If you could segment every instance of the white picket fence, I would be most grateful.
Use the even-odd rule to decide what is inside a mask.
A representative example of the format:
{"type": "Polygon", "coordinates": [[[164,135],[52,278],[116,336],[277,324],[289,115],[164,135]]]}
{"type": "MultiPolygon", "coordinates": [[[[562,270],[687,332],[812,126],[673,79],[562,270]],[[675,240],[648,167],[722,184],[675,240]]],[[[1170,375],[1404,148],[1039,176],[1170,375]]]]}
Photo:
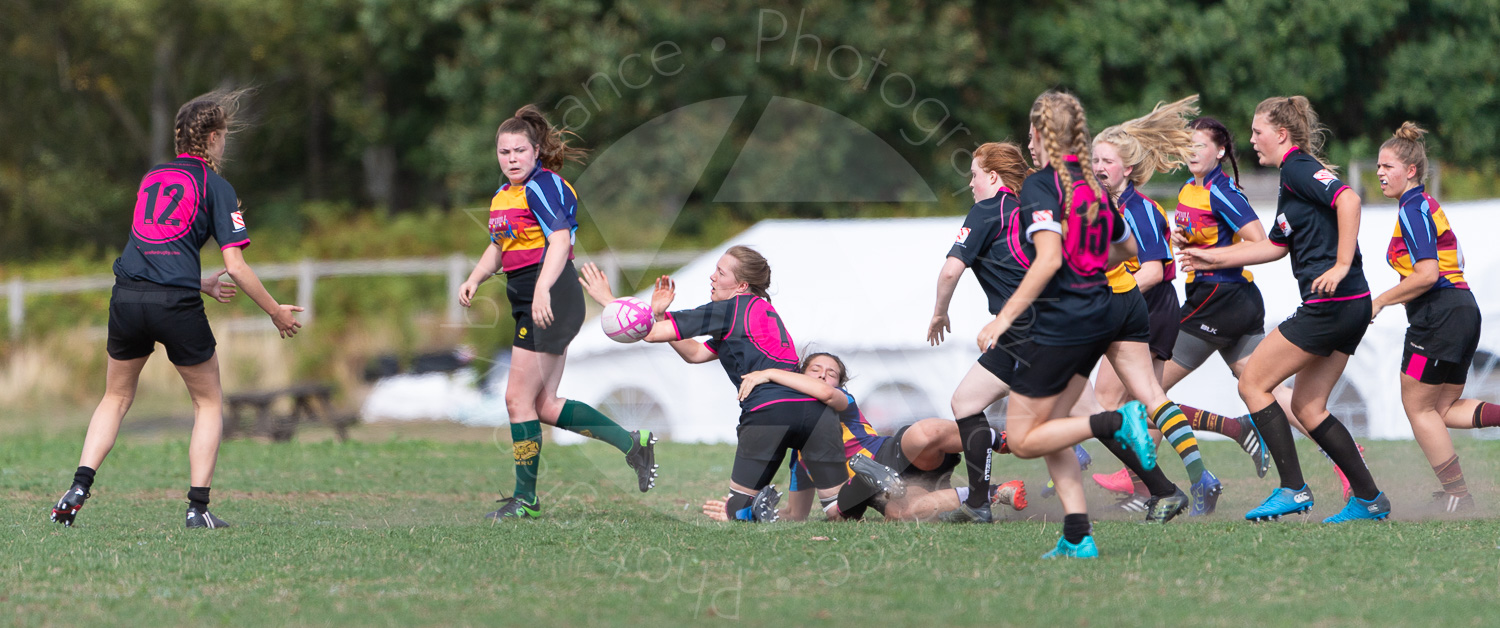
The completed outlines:
{"type": "MultiPolygon", "coordinates": [[[[318,279],[328,277],[442,275],[447,278],[446,320],[450,324],[461,324],[465,317],[457,298],[458,290],[478,260],[460,254],[445,257],[349,260],[304,260],[293,263],[253,264],[256,275],[263,281],[295,279],[297,284],[295,303],[308,309],[298,317],[307,325],[314,317],[313,305],[318,279]]],[[[115,284],[113,274],[48,280],[24,281],[17,277],[10,280],[1,296],[6,297],[9,328],[12,340],[20,337],[25,326],[27,297],[108,290],[115,284]]],[[[593,262],[610,278],[612,285],[619,286],[624,270],[644,270],[655,267],[674,269],[701,255],[702,251],[630,252],[601,252],[588,255],[579,254],[576,263],[593,262]]]]}

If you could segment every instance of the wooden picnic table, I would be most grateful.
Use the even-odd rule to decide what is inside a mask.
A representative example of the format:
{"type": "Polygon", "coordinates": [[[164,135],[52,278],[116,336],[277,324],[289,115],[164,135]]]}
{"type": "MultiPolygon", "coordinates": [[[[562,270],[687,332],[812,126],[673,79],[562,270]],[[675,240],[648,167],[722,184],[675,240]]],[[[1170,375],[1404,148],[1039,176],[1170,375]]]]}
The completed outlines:
{"type": "Polygon", "coordinates": [[[222,436],[227,439],[243,436],[263,436],[277,442],[288,442],[295,433],[299,423],[313,421],[323,422],[333,427],[339,440],[346,441],[348,428],[359,420],[357,414],[352,412],[335,413],[331,401],[334,386],[324,383],[305,383],[278,389],[235,393],[225,396],[227,408],[222,436]],[[293,405],[291,413],[286,415],[276,414],[272,407],[283,398],[291,399],[293,405]],[[253,425],[246,426],[246,413],[253,411],[253,425]]]}

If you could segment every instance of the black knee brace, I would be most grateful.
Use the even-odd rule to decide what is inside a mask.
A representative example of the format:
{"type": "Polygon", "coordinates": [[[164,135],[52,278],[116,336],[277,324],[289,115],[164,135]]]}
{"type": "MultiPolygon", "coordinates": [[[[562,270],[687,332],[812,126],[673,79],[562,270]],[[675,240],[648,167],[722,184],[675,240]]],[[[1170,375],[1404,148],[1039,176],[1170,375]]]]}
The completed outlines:
{"type": "Polygon", "coordinates": [[[730,497],[726,502],[726,514],[731,521],[753,521],[753,516],[750,507],[754,500],[754,496],[731,489],[730,497]]]}

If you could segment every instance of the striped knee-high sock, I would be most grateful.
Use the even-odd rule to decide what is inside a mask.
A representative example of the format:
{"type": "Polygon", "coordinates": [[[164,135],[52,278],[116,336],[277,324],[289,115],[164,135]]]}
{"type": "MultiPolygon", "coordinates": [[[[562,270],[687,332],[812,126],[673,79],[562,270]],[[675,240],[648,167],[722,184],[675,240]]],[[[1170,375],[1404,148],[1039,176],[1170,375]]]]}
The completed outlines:
{"type": "Polygon", "coordinates": [[[1186,468],[1191,482],[1196,482],[1206,470],[1201,459],[1196,438],[1187,418],[1176,404],[1169,401],[1156,408],[1152,415],[1153,421],[1181,458],[1186,468]]]}

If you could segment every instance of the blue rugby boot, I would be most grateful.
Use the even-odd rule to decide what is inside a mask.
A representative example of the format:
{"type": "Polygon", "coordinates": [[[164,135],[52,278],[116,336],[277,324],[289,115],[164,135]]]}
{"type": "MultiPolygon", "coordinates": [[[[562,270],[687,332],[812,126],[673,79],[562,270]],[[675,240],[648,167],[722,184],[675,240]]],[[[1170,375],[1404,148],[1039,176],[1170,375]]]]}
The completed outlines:
{"type": "Polygon", "coordinates": [[[1285,515],[1300,513],[1310,510],[1314,502],[1310,489],[1305,483],[1300,489],[1294,490],[1279,487],[1258,507],[1245,514],[1246,519],[1252,521],[1259,521],[1276,520],[1285,515]]]}
{"type": "Polygon", "coordinates": [[[1191,490],[1192,500],[1192,507],[1188,514],[1190,517],[1203,516],[1213,513],[1216,508],[1217,501],[1222,492],[1222,486],[1219,480],[1209,471],[1205,469],[1200,478],[1192,484],[1191,490]]]}
{"type": "Polygon", "coordinates": [[[1391,505],[1384,493],[1380,492],[1373,500],[1364,500],[1357,497],[1351,497],[1342,511],[1326,519],[1322,522],[1330,524],[1343,523],[1360,520],[1385,520],[1391,512],[1391,505]]]}
{"type": "Polygon", "coordinates": [[[1040,559],[1071,558],[1077,558],[1084,559],[1097,558],[1099,553],[1091,534],[1083,538],[1078,544],[1068,543],[1064,538],[1060,537],[1054,549],[1042,555],[1040,559]]]}
{"type": "Polygon", "coordinates": [[[1242,436],[1237,442],[1251,458],[1256,467],[1257,476],[1263,479],[1269,471],[1270,463],[1270,457],[1260,434],[1251,417],[1247,415],[1235,419],[1241,426],[1242,436]]]}
{"type": "Polygon", "coordinates": [[[1074,446],[1074,452],[1079,464],[1081,470],[1086,470],[1092,465],[1092,457],[1081,444],[1074,446]]]}
{"type": "Polygon", "coordinates": [[[1138,401],[1132,401],[1121,408],[1122,422],[1120,429],[1114,433],[1113,438],[1130,449],[1139,459],[1144,469],[1149,470],[1156,468],[1156,445],[1150,435],[1146,408],[1138,401]]]}

